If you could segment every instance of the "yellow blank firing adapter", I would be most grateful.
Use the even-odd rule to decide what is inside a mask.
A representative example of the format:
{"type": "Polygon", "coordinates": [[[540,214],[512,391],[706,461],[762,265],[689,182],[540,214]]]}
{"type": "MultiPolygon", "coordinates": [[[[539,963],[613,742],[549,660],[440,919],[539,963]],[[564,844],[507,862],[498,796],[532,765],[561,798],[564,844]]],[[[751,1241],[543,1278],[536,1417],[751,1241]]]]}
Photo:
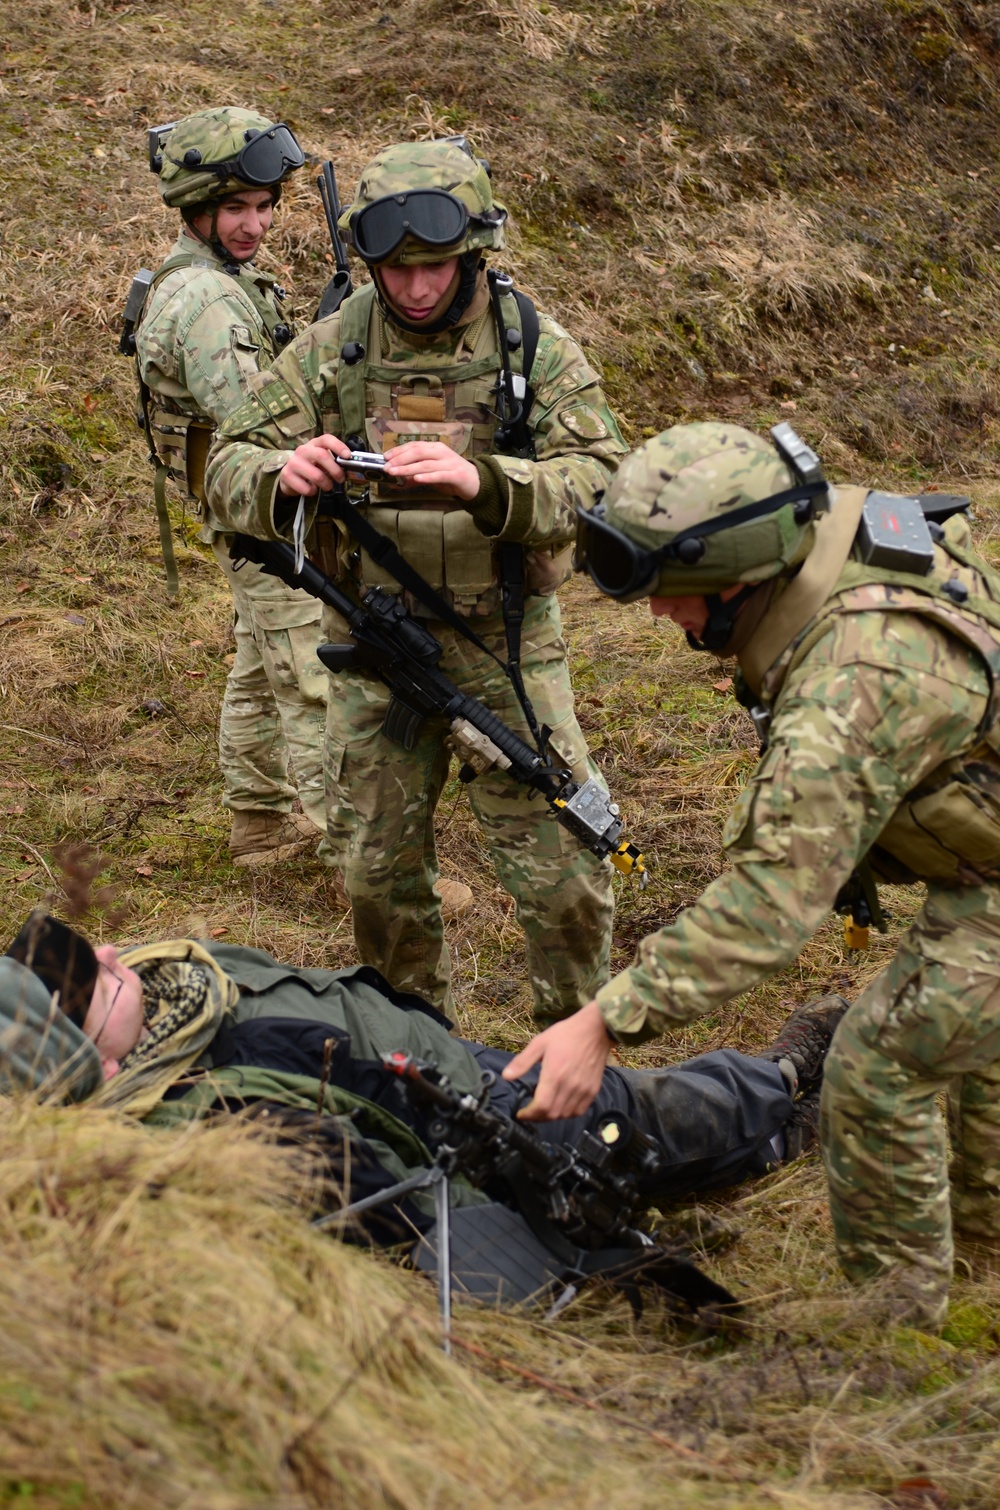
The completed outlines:
{"type": "Polygon", "coordinates": [[[648,883],[648,873],[645,867],[643,855],[637,847],[629,842],[623,841],[610,856],[611,862],[621,873],[627,876],[638,876],[640,888],[644,888],[648,883]]]}
{"type": "Polygon", "coordinates": [[[621,837],[623,826],[618,805],[611,801],[606,789],[594,778],[589,778],[582,786],[571,780],[564,785],[559,794],[547,798],[559,821],[599,858],[607,858],[624,875],[638,877],[640,888],[644,889],[648,882],[643,855],[637,847],[621,837]]]}
{"type": "Polygon", "coordinates": [[[885,917],[879,901],[874,875],[869,861],[865,858],[852,873],[848,880],[840,889],[834,903],[834,908],[844,919],[844,943],[846,948],[853,951],[862,951],[870,948],[870,930],[873,925],[880,933],[887,933],[885,917]]]}
{"type": "Polygon", "coordinates": [[[870,948],[870,926],[857,923],[852,915],[848,914],[843,920],[843,932],[845,947],[853,951],[862,951],[870,948]]]}

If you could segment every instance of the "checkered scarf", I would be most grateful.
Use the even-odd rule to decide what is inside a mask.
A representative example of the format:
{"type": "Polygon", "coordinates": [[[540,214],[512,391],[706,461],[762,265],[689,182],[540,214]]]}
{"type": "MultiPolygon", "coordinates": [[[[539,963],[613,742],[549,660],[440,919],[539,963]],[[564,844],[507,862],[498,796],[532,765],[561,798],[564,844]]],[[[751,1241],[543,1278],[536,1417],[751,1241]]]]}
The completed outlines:
{"type": "Polygon", "coordinates": [[[121,963],[135,970],[142,980],[144,1016],[148,1034],[121,1062],[119,1073],[106,1082],[96,1099],[138,1117],[146,1116],[160,1102],[167,1089],[185,1074],[213,1040],[225,1014],[233,1008],[239,995],[238,988],[202,946],[193,940],[179,940],[149,945],[122,952],[121,963]]]}

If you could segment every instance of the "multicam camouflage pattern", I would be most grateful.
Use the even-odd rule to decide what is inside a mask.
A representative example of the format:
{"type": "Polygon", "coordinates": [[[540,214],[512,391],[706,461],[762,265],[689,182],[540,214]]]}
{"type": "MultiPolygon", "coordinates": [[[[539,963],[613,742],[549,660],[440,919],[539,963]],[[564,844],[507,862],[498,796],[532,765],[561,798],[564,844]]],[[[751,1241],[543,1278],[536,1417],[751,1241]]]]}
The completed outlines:
{"type": "Polygon", "coordinates": [[[821,1129],[838,1254],[842,1268],[855,1281],[886,1275],[911,1303],[913,1318],[932,1324],[943,1317],[953,1262],[953,1228],[970,1238],[1000,1245],[1000,887],[950,888],[931,882],[926,903],[888,967],[859,998],[839,1028],[827,1062],[821,1105],[821,1129]],[[948,1142],[937,1098],[946,1092],[953,1159],[949,1194],[948,1142]]]}
{"type": "MultiPolygon", "coordinates": [[[[415,991],[448,1013],[452,1008],[449,953],[443,934],[439,900],[432,888],[438,876],[432,816],[446,780],[450,760],[444,720],[428,721],[413,752],[407,752],[380,733],[388,699],[386,688],[369,678],[341,674],[330,702],[328,725],[328,829],[352,903],[355,940],[362,960],[376,965],[397,988],[415,991]]],[[[524,789],[503,773],[479,776],[466,790],[503,885],[512,897],[527,940],[528,967],[538,1021],[543,1024],[583,1006],[607,978],[612,918],[611,867],[582,848],[540,803],[527,801],[524,789]]],[[[532,600],[525,616],[522,663],[525,683],[540,722],[551,726],[553,749],[581,782],[597,774],[575,716],[557,603],[551,598],[532,600]]],[[[446,649],[440,667],[466,692],[482,700],[525,739],[530,737],[514,693],[502,671],[452,630],[434,626],[446,649]]],[[[480,631],[498,655],[505,655],[503,631],[495,622],[480,631]]]]}
{"type": "Polygon", "coordinates": [[[229,558],[228,538],[219,536],[212,549],[232,589],[235,608],[236,657],[226,682],[220,719],[219,756],[224,788],[223,806],[232,811],[289,811],[297,794],[304,812],[322,833],[327,829],[323,755],[329,676],[315,654],[320,638],[320,604],[306,594],[293,591],[249,562],[236,570],[229,558]]]}
{"type": "MultiPolygon", "coordinates": [[[[385,704],[379,683],[340,677],[327,714],[328,796],[349,806],[344,820],[328,817],[333,848],[351,847],[345,875],[362,959],[378,965],[397,986],[408,981],[438,1003],[449,999],[438,902],[430,890],[437,868],[429,835],[447,761],[442,728],[428,730],[417,751],[408,757],[378,734],[385,704]]],[[[471,789],[496,856],[501,878],[515,898],[529,935],[535,1004],[542,1020],[574,1011],[605,976],[611,917],[609,869],[578,848],[544,810],[505,777],[478,780],[471,789]]],[[[593,369],[557,324],[541,315],[538,350],[532,373],[535,401],[529,420],[537,461],[490,453],[489,467],[503,493],[505,519],[495,540],[522,542],[538,560],[572,541],[576,508],[603,486],[626,449],[593,369]]],[[[336,374],[342,341],[340,313],[306,330],[276,361],[258,388],[221,427],[206,473],[214,512],[227,526],[266,538],[281,538],[288,525],[285,511],[274,517],[275,478],[296,444],[319,432],[341,433],[336,374]]],[[[584,745],[574,717],[556,604],[545,595],[528,599],[524,660],[529,694],[539,700],[539,718],[564,726],[576,764],[584,761],[584,745]],[[527,648],[534,633],[541,663],[534,668],[527,648]]],[[[377,349],[380,371],[399,368],[399,390],[419,388],[414,375],[469,363],[476,319],[433,337],[412,338],[387,327],[377,349]]],[[[523,724],[506,679],[483,677],[483,659],[435,624],[447,648],[443,664],[449,675],[518,728],[523,724]]],[[[442,520],[469,517],[434,506],[399,510],[401,547],[412,558],[413,544],[427,538],[438,541],[438,575],[446,583],[452,561],[441,559],[442,520]]],[[[461,612],[487,608],[476,629],[505,656],[504,628],[497,606],[495,564],[489,559],[489,582],[451,596],[461,612]]],[[[343,627],[331,612],[325,626],[331,638],[343,638],[343,627]]],[[[550,594],[556,583],[535,578],[535,591],[550,594]]]]}
{"type": "MultiPolygon", "coordinates": [[[[211,431],[247,395],[274,354],[267,328],[280,318],[272,278],[247,264],[236,272],[225,271],[222,261],[201,241],[182,230],[166,262],[183,261],[160,280],[149,295],[136,335],[139,376],[151,392],[151,421],[158,454],[167,464],[174,480],[184,492],[200,500],[205,487],[196,463],[187,454],[187,432],[192,425],[211,431]]],[[[201,538],[208,543],[219,530],[205,511],[201,538]]]]}
{"type": "MultiPolygon", "coordinates": [[[[228,537],[207,508],[202,509],[201,539],[211,545],[231,586],[236,606],[237,658],[227,680],[220,725],[220,763],[224,780],[224,805],[234,810],[289,811],[296,792],[287,772],[290,754],[306,812],[321,829],[325,827],[322,757],[327,675],[314,656],[320,633],[321,606],[306,593],[292,590],[248,565],[235,575],[228,559],[228,537]]],[[[155,437],[164,443],[164,460],[173,459],[172,474],[186,492],[191,464],[185,443],[192,426],[215,427],[252,389],[272,352],[259,304],[268,299],[273,313],[272,279],[245,266],[236,277],[223,271],[221,262],[204,244],[182,232],[171,254],[190,256],[191,264],[168,273],[152,292],[136,335],[140,374],[151,393],[155,437]]]]}
{"type": "Polygon", "coordinates": [[[58,1001],[33,971],[7,954],[0,957],[0,1096],[9,1097],[32,1093],[54,1100],[82,1101],[99,1089],[103,1081],[101,1059],[93,1044],[59,1007],[58,1001]]]}
{"type": "MultiPolygon", "coordinates": [[[[575,534],[576,506],[588,506],[628,451],[595,373],[578,346],[557,323],[543,314],[532,379],[535,401],[528,421],[536,451],[536,461],[490,453],[490,468],[503,491],[506,517],[493,542],[517,541],[532,550],[569,545],[575,534]]],[[[283,512],[276,522],[273,509],[277,477],[296,445],[318,433],[341,434],[337,386],[341,317],[340,312],[309,327],[279,356],[254,391],[220,426],[210,457],[205,479],[214,514],[225,526],[265,538],[284,538],[289,526],[283,512]]],[[[399,369],[397,390],[420,389],[414,374],[426,372],[433,382],[441,369],[471,364],[470,340],[479,337],[478,319],[431,337],[412,337],[383,320],[379,348],[384,369],[399,369]]],[[[479,425],[487,423],[493,401],[475,416],[479,425]]],[[[307,526],[312,524],[315,509],[307,509],[307,526]]]]}
{"type": "Polygon", "coordinates": [[[940,1312],[952,1263],[944,1137],[933,1103],[938,1090],[949,1089],[961,1167],[953,1197],[956,1215],[974,1233],[1000,1237],[1000,1207],[990,1205],[1000,1172],[1000,894],[994,879],[1000,859],[1000,779],[990,667],[1000,635],[974,608],[1000,602],[1000,580],[963,545],[965,526],[953,520],[931,576],[879,587],[856,561],[844,565],[833,595],[763,678],[763,697],[773,705],[769,747],[727,824],[723,840],[733,866],[669,927],[642,942],[634,965],[597,994],[606,1022],[627,1042],[637,1042],[712,1010],[791,962],[828,913],[841,885],[866,854],[901,879],[930,876],[928,901],[888,970],[866,991],[840,1028],[827,1062],[824,1137],[839,1250],[846,1273],[859,1278],[887,1270],[912,1314],[932,1323],[940,1312]],[[969,592],[965,606],[933,598],[942,580],[956,580],[969,592]]]}
{"type": "Polygon", "coordinates": [[[164,143],[159,177],[161,195],[167,205],[178,209],[191,208],[221,199],[249,188],[259,189],[261,184],[248,185],[233,177],[224,179],[202,168],[186,166],[183,161],[185,154],[192,150],[200,152],[203,163],[223,163],[237,156],[246,143],[246,131],[260,132],[269,130],[276,123],[256,112],[234,107],[218,107],[192,114],[177,122],[164,143]]]}
{"type": "Polygon", "coordinates": [[[378,153],[362,172],[353,203],[342,211],[339,226],[344,240],[353,245],[352,222],[355,216],[378,199],[398,193],[429,188],[442,189],[458,198],[474,216],[496,212],[495,224],[471,224],[464,239],[447,249],[428,247],[408,238],[389,260],[394,263],[432,261],[473,249],[498,250],[505,246],[503,226],[507,213],[505,207],[493,198],[491,181],[484,165],[453,142],[438,140],[397,144],[378,153]]]}
{"type": "MultiPolygon", "coordinates": [[[[607,521],[648,550],[658,550],[693,526],[792,488],[796,479],[778,456],[772,443],[738,426],[714,422],[674,426],[633,452],[615,475],[604,499],[607,521]]],[[[775,512],[705,537],[703,556],[691,566],[678,561],[665,563],[658,581],[650,591],[660,596],[712,593],[739,582],[759,582],[777,575],[804,558],[813,543],[813,526],[796,524],[791,503],[775,512]]]]}

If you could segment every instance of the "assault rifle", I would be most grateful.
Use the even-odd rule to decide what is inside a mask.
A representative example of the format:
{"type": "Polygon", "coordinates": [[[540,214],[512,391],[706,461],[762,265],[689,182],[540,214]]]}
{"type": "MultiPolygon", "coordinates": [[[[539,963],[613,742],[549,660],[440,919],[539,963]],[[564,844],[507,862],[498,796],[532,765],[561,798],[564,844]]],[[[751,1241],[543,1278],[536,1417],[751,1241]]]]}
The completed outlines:
{"type": "MultiPolygon", "coordinates": [[[[316,1221],[318,1228],[342,1225],[370,1209],[400,1200],[414,1191],[434,1189],[437,1228],[423,1239],[414,1259],[418,1268],[437,1268],[445,1351],[449,1343],[452,1278],[471,1294],[492,1301],[525,1301],[560,1285],[563,1289],[548,1315],[557,1314],[586,1280],[600,1277],[622,1288],[639,1313],[638,1286],[651,1283],[691,1312],[740,1309],[735,1297],[705,1274],[679,1249],[655,1240],[637,1224],[654,1197],[666,1169],[661,1147],[623,1114],[611,1114],[570,1142],[551,1143],[537,1130],[490,1105],[495,1076],[485,1073],[477,1094],[459,1092],[433,1063],[399,1051],[383,1058],[384,1067],[402,1079],[415,1108],[430,1118],[425,1135],[433,1153],[432,1164],[401,1182],[316,1221]],[[449,1208],[449,1181],[458,1175],[485,1192],[513,1203],[449,1208]]],[[[520,1105],[531,1096],[529,1088],[520,1086],[520,1105]]]]}
{"type": "MultiPolygon", "coordinates": [[[[574,1144],[549,1142],[533,1127],[491,1107],[490,1091],[497,1077],[486,1071],[478,1095],[459,1093],[433,1063],[397,1051],[383,1059],[384,1066],[404,1081],[411,1100],[433,1117],[426,1131],[430,1145],[450,1176],[460,1174],[478,1188],[486,1189],[500,1179],[510,1190],[536,1235],[554,1249],[648,1248],[652,1240],[635,1227],[666,1167],[661,1147],[624,1114],[610,1114],[600,1121],[595,1132],[584,1131],[574,1144]]],[[[519,1107],[530,1099],[530,1088],[521,1086],[519,1107]]]]}
{"type": "Polygon", "coordinates": [[[426,626],[410,615],[401,599],[376,587],[368,590],[358,604],[306,558],[297,563],[295,550],[289,544],[236,534],[230,553],[232,560],[247,559],[294,588],[302,589],[336,611],[346,622],[353,645],[323,644],[316,649],[319,660],[332,672],[364,672],[378,677],[392,693],[383,723],[383,734],[407,750],[414,749],[425,719],[439,716],[450,724],[452,746],[463,760],[459,778],[466,782],[494,768],[508,771],[514,780],[543,795],[556,819],[598,858],[608,857],[620,873],[637,876],[644,887],[647,877],[642,852],[623,837],[620,810],[594,778],[578,784],[570,772],[536,750],[478,700],[462,692],[438,667],[444,648],[426,626]]]}
{"type": "Polygon", "coordinates": [[[336,270],[326,287],[317,310],[316,319],[322,319],[336,312],[342,303],[353,291],[352,283],[346,251],[339,232],[340,207],[332,161],[327,161],[323,166],[317,182],[331,240],[336,270]]]}

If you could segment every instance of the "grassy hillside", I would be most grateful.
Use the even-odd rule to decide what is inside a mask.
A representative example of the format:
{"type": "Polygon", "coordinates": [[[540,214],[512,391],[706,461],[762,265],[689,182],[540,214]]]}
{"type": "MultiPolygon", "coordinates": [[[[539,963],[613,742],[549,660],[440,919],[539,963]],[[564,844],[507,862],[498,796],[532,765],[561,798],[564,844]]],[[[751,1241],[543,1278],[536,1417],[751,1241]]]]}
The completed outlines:
{"type": "MultiPolygon", "coordinates": [[[[465,131],[493,163],[496,190],[512,211],[509,269],[587,345],[634,440],[679,419],[724,415],[759,428],[789,417],[841,478],[972,491],[982,545],[994,551],[998,382],[1000,4],[825,0],[782,8],[756,0],[407,0],[394,7],[218,0],[177,7],[29,1],[7,9],[0,64],[4,196],[0,236],[0,921],[9,934],[40,897],[60,894],[59,842],[94,845],[120,918],[91,926],[137,939],[194,929],[269,948],[299,964],[351,963],[351,926],[327,873],[312,863],[253,877],[230,869],[215,757],[216,720],[231,642],[226,593],[177,507],[182,601],[167,605],[144,453],[131,419],[131,371],[115,353],[120,308],[134,268],[155,264],[175,232],[145,165],[145,127],[219,101],[253,105],[290,121],[317,162],[332,154],[345,192],[374,148],[402,137],[465,131]]],[[[813,1162],[718,1204],[744,1235],[709,1266],[756,1303],[747,1333],[723,1343],[690,1339],[655,1311],[637,1325],[616,1299],[574,1306],[556,1327],[462,1313],[456,1362],[437,1359],[428,1286],[308,1234],[288,1207],[284,1158],[236,1136],[196,1134],[179,1146],[94,1116],[13,1110],[0,1118],[0,1504],[266,1507],[384,1505],[994,1506],[999,1499],[1000,1289],[982,1257],[961,1273],[945,1339],[879,1330],[834,1272],[821,1178],[813,1162]]],[[[638,605],[616,612],[579,582],[566,593],[567,628],[585,729],[654,871],[645,894],[621,886],[616,961],[717,873],[720,821],[753,762],[752,729],[726,695],[726,675],[638,605]]],[[[450,929],[464,1031],[515,1047],[530,1030],[518,933],[456,788],[441,809],[446,868],[473,881],[477,906],[450,929]]],[[[793,1003],[830,986],[852,992],[887,956],[845,957],[832,921],[791,971],[683,1036],[632,1057],[654,1063],[723,1041],[756,1049],[793,1003]]],[[[325,229],[309,173],[284,198],[266,258],[308,313],[330,271],[325,229]]],[[[902,922],[918,900],[902,891],[889,899],[902,922]]]]}

